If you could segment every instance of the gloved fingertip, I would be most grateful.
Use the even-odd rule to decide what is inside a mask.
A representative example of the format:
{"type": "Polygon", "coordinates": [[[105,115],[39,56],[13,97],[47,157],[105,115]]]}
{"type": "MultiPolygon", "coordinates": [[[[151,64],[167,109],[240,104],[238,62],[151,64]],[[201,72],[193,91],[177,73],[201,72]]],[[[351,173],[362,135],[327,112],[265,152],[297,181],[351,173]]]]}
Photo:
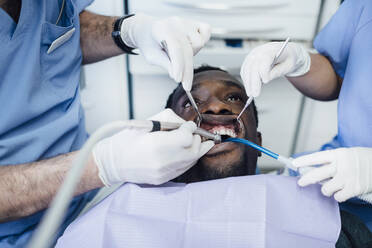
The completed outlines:
{"type": "Polygon", "coordinates": [[[190,81],[190,78],[186,78],[183,80],[182,81],[182,86],[185,91],[189,91],[190,92],[192,88],[192,76],[190,81]]]}
{"type": "Polygon", "coordinates": [[[299,179],[297,183],[300,187],[304,187],[310,184],[308,183],[304,180],[302,178],[300,179],[299,179]]]}
{"type": "Polygon", "coordinates": [[[328,190],[324,188],[324,185],[321,189],[321,193],[325,196],[330,197],[333,193],[334,192],[329,192],[328,190]]]}
{"type": "Polygon", "coordinates": [[[207,147],[208,149],[208,150],[212,148],[215,144],[213,141],[209,140],[204,142],[203,141],[203,145],[207,147]]]}
{"type": "Polygon", "coordinates": [[[182,81],[182,74],[180,73],[173,73],[172,71],[172,77],[176,83],[181,83],[182,81]]]}
{"type": "Polygon", "coordinates": [[[185,122],[185,123],[181,125],[180,129],[186,129],[192,132],[194,132],[197,128],[197,126],[195,122],[191,121],[189,121],[185,122]]]}
{"type": "Polygon", "coordinates": [[[334,198],[337,202],[341,203],[345,201],[342,197],[339,197],[335,195],[334,198]]]}
{"type": "Polygon", "coordinates": [[[299,158],[295,158],[292,162],[293,166],[296,168],[301,168],[307,166],[307,164],[302,162],[304,161],[303,160],[300,156],[299,158]]]}
{"type": "Polygon", "coordinates": [[[261,87],[256,87],[252,90],[251,95],[252,96],[255,98],[259,96],[261,92],[261,87]]]}
{"type": "Polygon", "coordinates": [[[338,192],[334,194],[334,199],[338,202],[340,203],[345,201],[351,198],[352,197],[349,197],[345,194],[344,193],[341,189],[339,192],[338,190],[338,192]]]}
{"type": "Polygon", "coordinates": [[[204,141],[206,142],[202,142],[201,147],[200,153],[199,156],[200,157],[204,155],[211,149],[212,149],[215,144],[213,141],[204,141]]]}

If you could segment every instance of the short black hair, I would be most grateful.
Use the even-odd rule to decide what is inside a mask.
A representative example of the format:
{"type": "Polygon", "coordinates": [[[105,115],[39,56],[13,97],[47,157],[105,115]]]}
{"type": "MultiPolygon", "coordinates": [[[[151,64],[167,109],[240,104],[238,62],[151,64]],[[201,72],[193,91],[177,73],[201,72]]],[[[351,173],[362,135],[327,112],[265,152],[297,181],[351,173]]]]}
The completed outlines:
{"type": "MultiPolygon", "coordinates": [[[[229,72],[218,67],[214,67],[209,65],[203,64],[203,65],[195,69],[194,70],[194,75],[202,72],[213,70],[221,71],[226,73],[229,74],[229,72]]],[[[182,86],[180,82],[178,85],[169,96],[167,100],[165,108],[171,108],[172,106],[174,96],[176,91],[182,86]]],[[[254,100],[253,100],[251,104],[251,105],[253,108],[254,115],[256,122],[256,127],[258,127],[258,114],[256,106],[254,100]]]]}

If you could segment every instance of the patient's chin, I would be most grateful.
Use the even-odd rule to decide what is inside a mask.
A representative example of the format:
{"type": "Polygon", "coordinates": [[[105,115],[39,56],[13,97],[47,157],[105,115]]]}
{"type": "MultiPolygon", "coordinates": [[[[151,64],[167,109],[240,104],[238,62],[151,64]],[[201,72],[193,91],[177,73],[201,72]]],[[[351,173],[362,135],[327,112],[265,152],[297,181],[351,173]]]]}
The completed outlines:
{"type": "Polygon", "coordinates": [[[204,156],[191,168],[183,174],[173,180],[174,182],[191,183],[210,180],[226,178],[227,177],[239,176],[252,175],[254,171],[249,167],[255,167],[257,156],[254,161],[248,161],[248,159],[253,159],[247,155],[245,150],[243,146],[239,146],[232,150],[226,150],[217,152],[213,152],[204,156]]]}
{"type": "Polygon", "coordinates": [[[224,167],[229,165],[230,164],[236,164],[244,160],[244,155],[246,152],[244,145],[236,143],[230,142],[223,142],[225,143],[218,144],[216,145],[197,162],[199,163],[210,166],[211,167],[224,167]]]}

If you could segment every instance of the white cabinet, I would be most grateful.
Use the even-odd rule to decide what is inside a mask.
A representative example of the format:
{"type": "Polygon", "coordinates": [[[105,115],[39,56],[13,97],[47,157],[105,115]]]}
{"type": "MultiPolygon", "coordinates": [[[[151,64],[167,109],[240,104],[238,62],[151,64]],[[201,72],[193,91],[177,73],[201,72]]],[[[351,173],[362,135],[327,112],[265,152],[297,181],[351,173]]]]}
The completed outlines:
{"type": "Polygon", "coordinates": [[[129,1],[130,13],[142,12],[153,15],[160,16],[165,16],[176,15],[206,22],[212,25],[212,37],[227,38],[270,39],[284,39],[289,35],[295,40],[311,40],[313,36],[320,0],[248,0],[178,0],[134,0],[129,1]]]}

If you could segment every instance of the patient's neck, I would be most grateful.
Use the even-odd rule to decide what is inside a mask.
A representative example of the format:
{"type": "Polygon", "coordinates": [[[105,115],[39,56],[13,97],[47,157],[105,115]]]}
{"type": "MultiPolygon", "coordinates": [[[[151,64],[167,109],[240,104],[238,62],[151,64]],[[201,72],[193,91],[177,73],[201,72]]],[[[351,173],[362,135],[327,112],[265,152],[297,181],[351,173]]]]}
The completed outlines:
{"type": "Polygon", "coordinates": [[[221,179],[229,177],[241,176],[254,175],[255,171],[250,170],[250,168],[245,160],[239,162],[235,164],[230,164],[228,168],[221,169],[207,166],[200,162],[200,159],[199,162],[183,174],[173,180],[173,182],[184,183],[192,183],[206,181],[210,180],[221,179]]]}

